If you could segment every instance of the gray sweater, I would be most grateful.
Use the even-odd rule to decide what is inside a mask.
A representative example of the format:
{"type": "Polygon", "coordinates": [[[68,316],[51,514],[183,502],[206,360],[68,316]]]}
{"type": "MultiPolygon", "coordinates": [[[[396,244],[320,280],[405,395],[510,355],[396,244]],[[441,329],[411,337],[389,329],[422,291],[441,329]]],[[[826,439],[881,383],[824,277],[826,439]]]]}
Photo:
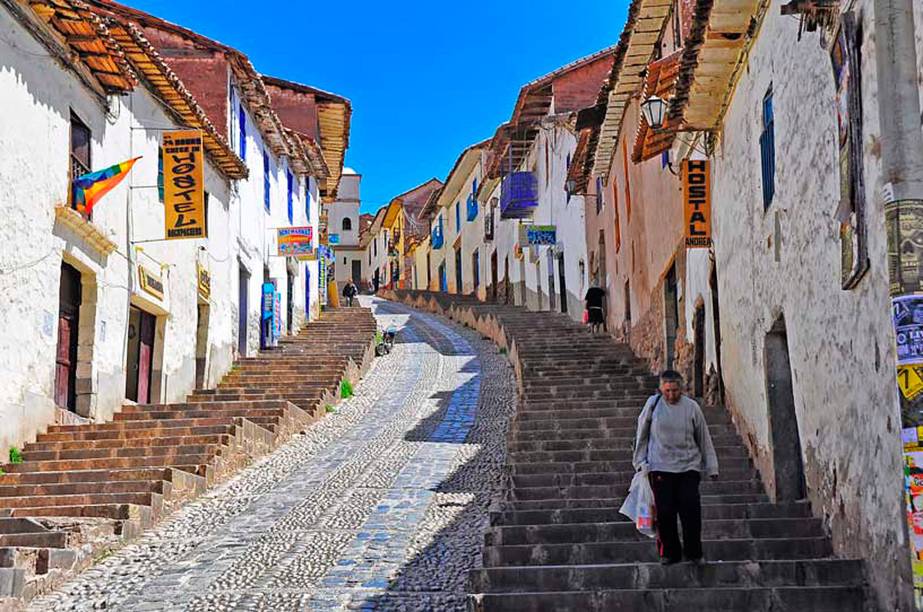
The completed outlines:
{"type": "Polygon", "coordinates": [[[635,469],[676,473],[698,471],[710,476],[718,473],[718,464],[715,451],[704,416],[698,403],[684,395],[676,404],[670,404],[659,394],[648,399],[639,417],[633,461],[635,469]]]}

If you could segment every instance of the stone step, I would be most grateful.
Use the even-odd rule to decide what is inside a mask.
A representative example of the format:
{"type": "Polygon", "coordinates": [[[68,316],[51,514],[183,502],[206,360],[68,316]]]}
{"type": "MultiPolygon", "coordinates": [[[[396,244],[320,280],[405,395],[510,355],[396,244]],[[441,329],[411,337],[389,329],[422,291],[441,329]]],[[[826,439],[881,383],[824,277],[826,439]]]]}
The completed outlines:
{"type": "MultiPolygon", "coordinates": [[[[623,431],[628,437],[632,437],[637,428],[638,418],[640,410],[635,408],[635,414],[622,416],[615,412],[620,409],[612,409],[610,413],[616,413],[611,416],[582,418],[578,417],[567,418],[562,415],[550,418],[536,418],[536,413],[531,413],[527,416],[518,414],[511,427],[511,437],[518,437],[528,433],[546,434],[558,431],[567,432],[575,431],[610,430],[623,431]]],[[[729,421],[723,420],[717,423],[708,422],[710,433],[714,435],[721,433],[732,433],[736,435],[736,431],[729,421]]]]}
{"type": "MultiPolygon", "coordinates": [[[[624,500],[624,489],[617,497],[597,498],[573,498],[569,499],[561,498],[539,499],[532,500],[510,499],[504,502],[503,509],[514,510],[544,510],[567,509],[602,508],[620,508],[624,500]]],[[[703,506],[711,504],[744,504],[765,503],[769,502],[767,494],[742,493],[739,494],[701,495],[701,501],[703,506]]]]}
{"type": "Polygon", "coordinates": [[[232,418],[237,417],[249,418],[254,417],[280,417],[284,415],[285,409],[280,407],[276,408],[214,408],[200,404],[191,406],[185,409],[171,410],[169,406],[164,406],[163,410],[158,411],[118,413],[114,416],[116,421],[164,420],[209,418],[218,417],[232,418]]]}
{"type": "MultiPolygon", "coordinates": [[[[532,526],[554,524],[597,523],[627,521],[628,519],[618,511],[620,504],[601,507],[546,509],[502,510],[489,513],[491,525],[515,525],[532,526]]],[[[806,502],[790,502],[781,504],[763,503],[707,503],[702,506],[703,520],[732,520],[779,518],[811,518],[810,507],[806,502]]]]}
{"type": "Polygon", "coordinates": [[[762,588],[710,588],[700,589],[678,588],[674,589],[640,590],[591,590],[545,593],[492,593],[473,596],[468,608],[471,612],[537,612],[575,610],[583,612],[687,612],[691,610],[767,612],[861,612],[865,610],[864,593],[861,586],[838,586],[796,587],[779,586],[762,588]]]}
{"type": "Polygon", "coordinates": [[[61,517],[107,519],[122,521],[138,521],[143,527],[151,524],[155,516],[150,506],[124,503],[114,503],[112,504],[84,504],[72,506],[39,506],[5,509],[12,517],[61,517]]]}
{"type": "MultiPolygon", "coordinates": [[[[498,526],[488,529],[485,535],[485,543],[492,546],[509,545],[559,544],[634,541],[649,541],[626,517],[616,522],[560,524],[536,526],[498,526]]],[[[821,520],[815,518],[703,520],[703,538],[712,540],[731,539],[763,539],[823,537],[824,533],[821,520]]]]}
{"type": "Polygon", "coordinates": [[[214,444],[179,446],[155,446],[100,448],[93,448],[23,452],[23,459],[27,462],[41,462],[81,460],[112,458],[125,458],[163,455],[167,456],[182,455],[208,455],[219,451],[222,445],[214,444]]]}
{"type": "MultiPolygon", "coordinates": [[[[628,450],[632,448],[634,437],[627,437],[619,438],[598,436],[594,434],[582,437],[558,439],[550,438],[537,440],[513,441],[508,442],[508,452],[514,455],[525,452],[546,451],[578,451],[587,449],[602,450],[628,450]]],[[[723,436],[718,439],[713,439],[715,450],[719,456],[737,456],[746,455],[746,450],[737,436],[723,436]]]]}
{"type": "Polygon", "coordinates": [[[163,431],[167,429],[212,427],[234,425],[235,421],[234,417],[217,417],[185,419],[146,420],[138,421],[115,421],[104,423],[97,423],[85,425],[58,425],[49,427],[49,433],[78,433],[112,431],[126,431],[133,435],[137,435],[139,430],[163,431]]]}
{"type": "Polygon", "coordinates": [[[214,444],[226,445],[230,443],[231,436],[227,434],[212,434],[210,435],[172,436],[168,437],[144,437],[140,438],[123,436],[122,437],[84,440],[62,440],[31,443],[25,447],[24,452],[97,448],[128,448],[174,446],[207,445],[214,444]]]}
{"type": "MultiPolygon", "coordinates": [[[[646,541],[603,541],[590,543],[495,546],[484,546],[483,559],[485,567],[535,565],[570,565],[649,562],[658,562],[658,553],[653,539],[646,541]]],[[[804,538],[754,539],[702,539],[706,557],[713,560],[786,560],[824,558],[832,555],[832,545],[827,537],[808,537],[804,538]]]]}
{"type": "Polygon", "coordinates": [[[119,493],[133,493],[146,492],[163,494],[165,481],[159,478],[158,480],[109,480],[98,482],[66,483],[37,485],[33,484],[23,485],[0,485],[0,497],[18,497],[48,495],[58,496],[63,495],[82,495],[98,493],[102,494],[119,493]]]}
{"type": "MultiPolygon", "coordinates": [[[[630,464],[632,451],[625,449],[612,450],[590,449],[580,449],[576,450],[557,450],[553,451],[511,450],[511,461],[518,463],[529,463],[601,461],[626,461],[630,464]]],[[[719,465],[730,460],[737,461],[749,461],[745,448],[740,447],[724,447],[716,449],[719,465]]]]}
{"type": "Polygon", "coordinates": [[[32,495],[20,497],[0,497],[0,508],[47,507],[60,507],[90,505],[133,504],[151,506],[159,495],[150,491],[135,492],[79,494],[69,495],[32,495]]]}
{"type": "MultiPolygon", "coordinates": [[[[620,428],[598,428],[596,429],[550,430],[540,431],[514,431],[510,437],[516,443],[565,441],[578,440],[587,442],[591,440],[607,440],[610,446],[631,446],[635,439],[636,431],[632,429],[620,428]]],[[[739,436],[726,426],[722,428],[709,429],[714,446],[732,446],[741,444],[739,436]]]]}
{"type": "Polygon", "coordinates": [[[219,435],[224,436],[232,435],[237,425],[230,423],[223,422],[218,425],[190,427],[179,427],[167,428],[158,426],[145,429],[108,428],[100,430],[96,430],[56,432],[37,435],[38,443],[54,443],[61,442],[133,440],[194,437],[219,435]]]}
{"type": "MultiPolygon", "coordinates": [[[[585,499],[614,498],[626,495],[628,488],[627,484],[619,486],[603,485],[521,486],[515,486],[510,493],[518,501],[524,501],[562,499],[585,499]]],[[[763,492],[762,482],[754,480],[745,481],[711,481],[703,482],[700,488],[702,495],[745,494],[759,494],[763,492]]]]}
{"type": "Polygon", "coordinates": [[[68,543],[67,533],[62,531],[44,531],[46,532],[4,534],[0,534],[0,548],[17,547],[42,548],[65,548],[68,543]]]}
{"type": "Polygon", "coordinates": [[[74,460],[46,461],[25,462],[20,464],[9,464],[5,468],[8,473],[38,472],[47,471],[51,472],[77,470],[89,470],[146,467],[164,467],[180,465],[202,465],[209,464],[216,456],[218,452],[200,455],[184,455],[175,453],[158,455],[150,455],[133,457],[105,458],[74,460]]]}
{"type": "MultiPolygon", "coordinates": [[[[608,461],[567,463],[566,462],[530,463],[515,463],[507,464],[507,469],[512,476],[540,475],[548,475],[552,476],[561,474],[586,475],[604,474],[613,475],[619,478],[618,482],[629,482],[635,473],[629,459],[620,462],[608,461]]],[[[736,462],[721,466],[720,480],[745,480],[757,477],[758,473],[748,462],[736,462]]]]}
{"type": "MultiPolygon", "coordinates": [[[[523,488],[546,487],[601,486],[620,488],[626,491],[636,473],[632,471],[622,471],[618,472],[560,473],[512,474],[513,488],[518,491],[523,488]]],[[[745,471],[737,470],[731,474],[722,474],[717,482],[720,484],[726,482],[733,484],[756,483],[759,487],[761,482],[757,479],[755,471],[745,471]]],[[[702,483],[703,489],[707,486],[714,483],[702,483]]]]}
{"type": "Polygon", "coordinates": [[[777,560],[709,562],[701,567],[686,563],[666,567],[656,563],[567,566],[544,566],[498,567],[472,570],[469,575],[471,589],[479,593],[502,592],[522,593],[535,592],[565,592],[579,589],[605,590],[617,585],[630,589],[695,589],[737,586],[750,587],[769,587],[783,585],[791,587],[846,586],[864,581],[862,561],[848,559],[812,559],[808,560],[777,560]]]}
{"type": "MultiPolygon", "coordinates": [[[[71,483],[100,483],[122,481],[140,481],[161,480],[170,481],[172,477],[171,468],[163,467],[132,469],[77,470],[7,473],[0,475],[0,486],[35,485],[47,485],[71,483]]],[[[190,472],[194,472],[199,466],[172,466],[179,469],[190,472]]]]}

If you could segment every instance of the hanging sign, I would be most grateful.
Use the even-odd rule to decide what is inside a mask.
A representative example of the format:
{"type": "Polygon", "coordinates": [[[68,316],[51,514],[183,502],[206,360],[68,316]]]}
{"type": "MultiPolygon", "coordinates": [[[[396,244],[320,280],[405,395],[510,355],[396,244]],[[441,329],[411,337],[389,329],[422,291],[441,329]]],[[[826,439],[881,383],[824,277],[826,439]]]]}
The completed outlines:
{"type": "Polygon", "coordinates": [[[262,284],[261,309],[261,320],[270,320],[273,316],[273,302],[275,290],[273,283],[267,282],[262,284]]]}
{"type": "Polygon", "coordinates": [[[197,263],[197,289],[199,297],[206,302],[210,299],[211,281],[209,269],[200,263],[197,263]]]}
{"type": "Polygon", "coordinates": [[[282,298],[280,292],[275,292],[273,298],[272,307],[273,305],[273,323],[272,327],[273,331],[273,339],[275,340],[282,336],[282,298]]]}
{"type": "Polygon", "coordinates": [[[686,248],[709,248],[711,244],[710,208],[711,204],[710,179],[710,162],[706,160],[691,160],[687,159],[682,161],[681,172],[683,192],[685,227],[685,242],[686,248]]]}
{"type": "Polygon", "coordinates": [[[313,228],[309,226],[298,227],[280,228],[277,231],[277,241],[278,255],[288,257],[296,257],[300,258],[304,256],[313,254],[313,228]]]}
{"type": "Polygon", "coordinates": [[[160,300],[164,299],[164,285],[161,277],[155,274],[143,266],[139,265],[138,267],[139,283],[142,290],[160,300]]]}
{"type": "Polygon", "coordinates": [[[340,242],[340,235],[338,234],[329,234],[328,237],[328,244],[331,245],[338,245],[340,242]]]}
{"type": "Polygon", "coordinates": [[[520,225],[519,230],[519,244],[531,246],[553,246],[557,243],[556,236],[556,226],[552,225],[520,225]]]}
{"type": "Polygon", "coordinates": [[[204,187],[204,153],[201,132],[197,130],[164,131],[162,150],[164,178],[165,239],[207,238],[204,187]]]}

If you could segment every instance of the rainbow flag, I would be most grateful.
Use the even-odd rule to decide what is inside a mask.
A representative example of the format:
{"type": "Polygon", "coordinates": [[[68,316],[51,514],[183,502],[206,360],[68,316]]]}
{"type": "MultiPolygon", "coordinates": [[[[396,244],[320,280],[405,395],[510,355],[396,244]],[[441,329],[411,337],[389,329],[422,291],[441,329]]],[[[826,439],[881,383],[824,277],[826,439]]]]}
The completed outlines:
{"type": "Polygon", "coordinates": [[[74,203],[78,211],[84,214],[88,217],[92,214],[92,210],[96,203],[123,180],[134,164],[141,156],[116,164],[105,169],[85,174],[73,180],[73,191],[74,203]]]}

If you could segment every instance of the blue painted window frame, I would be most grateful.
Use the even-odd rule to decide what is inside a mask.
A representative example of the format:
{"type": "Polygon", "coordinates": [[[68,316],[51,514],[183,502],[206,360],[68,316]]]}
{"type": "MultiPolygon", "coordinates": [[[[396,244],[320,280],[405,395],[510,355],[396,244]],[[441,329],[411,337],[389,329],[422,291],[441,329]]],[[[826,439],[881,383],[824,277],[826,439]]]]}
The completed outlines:
{"type": "Polygon", "coordinates": [[[774,123],[773,92],[771,86],[763,99],[761,107],[762,122],[763,128],[760,137],[760,149],[763,204],[764,210],[768,209],[774,199],[775,185],[775,156],[774,123]]]}
{"type": "Polygon", "coordinates": [[[293,176],[291,172],[287,170],[286,174],[287,190],[287,209],[288,219],[290,223],[293,223],[293,176]]]}
{"type": "Polygon", "coordinates": [[[247,141],[246,116],[245,110],[242,104],[238,104],[238,123],[239,149],[240,155],[242,160],[246,161],[247,157],[246,155],[247,149],[246,145],[247,141]]]}
{"type": "Polygon", "coordinates": [[[263,170],[264,176],[263,180],[264,192],[264,207],[267,212],[271,212],[271,195],[270,191],[271,187],[270,170],[270,162],[269,155],[265,149],[263,152],[263,170]]]}

